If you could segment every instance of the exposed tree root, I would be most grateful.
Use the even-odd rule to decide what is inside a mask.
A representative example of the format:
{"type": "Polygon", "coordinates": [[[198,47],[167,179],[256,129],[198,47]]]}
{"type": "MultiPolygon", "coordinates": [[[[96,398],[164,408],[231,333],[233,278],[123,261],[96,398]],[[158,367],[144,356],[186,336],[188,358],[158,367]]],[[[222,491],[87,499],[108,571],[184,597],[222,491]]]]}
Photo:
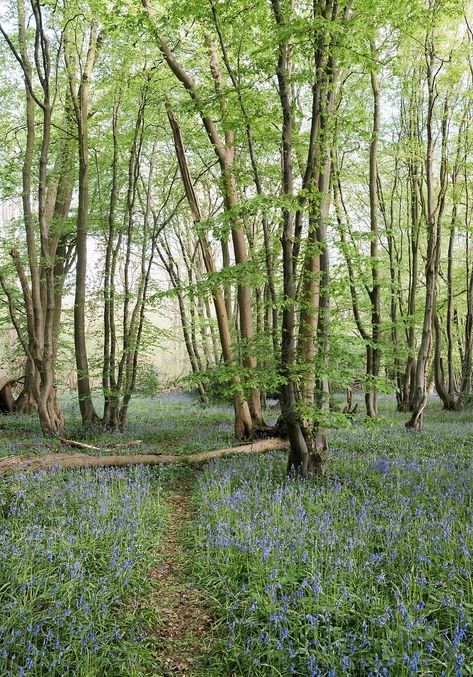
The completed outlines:
{"type": "MultiPolygon", "coordinates": [[[[245,445],[200,453],[192,455],[149,454],[121,455],[112,455],[94,456],[80,453],[74,454],[52,453],[39,456],[24,456],[8,457],[0,459],[0,474],[29,470],[35,471],[52,469],[57,467],[67,469],[118,466],[174,464],[178,463],[192,465],[200,464],[212,459],[247,453],[263,453],[278,450],[288,450],[289,442],[283,439],[273,438],[245,445]]],[[[109,451],[88,445],[86,448],[101,451],[109,451]]]]}

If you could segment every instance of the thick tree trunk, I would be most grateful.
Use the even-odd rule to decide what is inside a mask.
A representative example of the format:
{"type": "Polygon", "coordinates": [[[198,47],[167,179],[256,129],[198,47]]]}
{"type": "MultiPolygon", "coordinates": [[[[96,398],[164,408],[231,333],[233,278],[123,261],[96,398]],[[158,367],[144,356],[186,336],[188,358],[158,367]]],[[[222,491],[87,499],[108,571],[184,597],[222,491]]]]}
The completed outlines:
{"type": "MultiPolygon", "coordinates": [[[[49,155],[54,103],[57,97],[52,94],[51,59],[41,3],[30,3],[33,15],[31,23],[35,35],[34,44],[34,60],[30,61],[26,36],[26,22],[24,2],[18,1],[18,34],[19,54],[6,33],[1,29],[13,53],[23,68],[26,97],[26,147],[22,171],[23,211],[28,257],[29,277],[26,272],[19,252],[13,248],[10,253],[21,286],[26,320],[26,333],[19,323],[11,291],[0,276],[0,282],[7,296],[11,318],[16,330],[18,338],[28,359],[31,376],[27,382],[37,406],[42,429],[45,434],[57,434],[62,431],[63,421],[56,401],[54,381],[57,346],[57,313],[56,304],[58,293],[56,274],[56,256],[60,237],[51,222],[54,214],[60,216],[64,194],[58,183],[64,179],[66,171],[59,172],[61,179],[54,178],[48,182],[49,155]],[[37,223],[32,217],[32,168],[35,146],[35,129],[37,125],[41,132],[38,160],[37,206],[38,210],[37,223]],[[35,121],[35,104],[41,110],[41,123],[35,121]],[[35,89],[36,77],[40,85],[35,89]]],[[[25,397],[18,404],[25,407],[30,396],[25,393],[25,397]]]]}
{"type": "Polygon", "coordinates": [[[42,431],[45,436],[58,436],[62,434],[64,430],[64,417],[58,405],[56,395],[56,388],[52,386],[47,395],[42,394],[38,403],[38,415],[42,431]]]}
{"type": "MultiPolygon", "coordinates": [[[[300,396],[303,407],[316,409],[320,411],[329,409],[330,399],[328,371],[329,317],[330,300],[329,295],[329,251],[327,237],[328,218],[330,205],[330,182],[332,166],[332,124],[335,105],[337,72],[333,56],[331,40],[328,35],[323,35],[315,51],[315,63],[318,67],[317,80],[313,89],[313,103],[312,108],[317,131],[313,149],[309,152],[305,174],[311,177],[311,191],[308,199],[309,211],[309,227],[305,254],[301,270],[302,280],[300,298],[301,309],[298,342],[298,360],[303,368],[300,396]],[[316,364],[324,377],[317,377],[315,371],[316,364]]],[[[322,473],[328,456],[327,432],[322,426],[312,420],[318,416],[315,410],[312,418],[302,421],[302,428],[312,463],[312,472],[322,473]]],[[[323,8],[324,19],[334,22],[338,19],[340,6],[336,2],[329,9],[323,8]]]]}
{"type": "MultiPolygon", "coordinates": [[[[282,236],[284,299],[282,319],[281,371],[282,381],[280,397],[282,419],[287,431],[291,445],[288,460],[288,472],[306,476],[323,473],[327,459],[327,440],[325,431],[318,426],[309,412],[315,404],[315,346],[317,342],[320,356],[325,354],[328,316],[321,318],[320,309],[328,310],[328,295],[321,304],[318,295],[328,293],[328,252],[326,246],[326,222],[329,202],[330,156],[326,124],[333,110],[334,100],[334,82],[333,63],[327,66],[329,59],[325,59],[326,39],[325,34],[316,49],[315,60],[318,78],[313,90],[313,113],[311,143],[308,155],[305,182],[312,187],[309,230],[302,272],[298,353],[295,347],[296,324],[295,307],[296,300],[295,263],[300,244],[302,202],[298,214],[298,223],[294,223],[294,215],[291,209],[283,209],[283,231],[282,236]],[[299,391],[295,373],[296,363],[301,372],[301,385],[299,391]],[[326,74],[320,64],[325,64],[331,75],[326,74]]],[[[283,118],[282,141],[283,193],[286,197],[295,194],[292,162],[292,139],[294,122],[289,81],[291,50],[288,37],[280,38],[277,68],[278,89],[283,118]]],[[[272,0],[273,12],[277,26],[283,36],[288,29],[279,0],[272,0]]],[[[338,4],[325,17],[334,20],[338,13],[338,4]]],[[[320,400],[318,406],[324,406],[320,400]]]]}
{"type": "MultiPolygon", "coordinates": [[[[309,451],[303,432],[297,407],[296,390],[294,377],[295,357],[295,311],[296,293],[293,260],[294,216],[289,208],[283,208],[283,229],[281,238],[283,267],[283,297],[281,355],[280,373],[281,377],[280,395],[281,417],[287,432],[290,444],[287,469],[288,473],[296,473],[306,476],[309,472],[309,451]]],[[[282,158],[283,174],[282,191],[285,196],[292,196],[294,191],[292,156],[292,136],[294,124],[288,82],[290,52],[287,39],[279,42],[279,50],[277,68],[278,87],[283,119],[282,138],[282,158]]],[[[273,11],[278,29],[285,25],[279,0],[272,0],[273,11]]]]}
{"type": "Polygon", "coordinates": [[[38,408],[34,393],[38,391],[39,387],[40,378],[38,373],[31,361],[27,359],[25,363],[25,372],[22,390],[14,403],[14,410],[21,413],[30,414],[37,412],[38,408]]]}

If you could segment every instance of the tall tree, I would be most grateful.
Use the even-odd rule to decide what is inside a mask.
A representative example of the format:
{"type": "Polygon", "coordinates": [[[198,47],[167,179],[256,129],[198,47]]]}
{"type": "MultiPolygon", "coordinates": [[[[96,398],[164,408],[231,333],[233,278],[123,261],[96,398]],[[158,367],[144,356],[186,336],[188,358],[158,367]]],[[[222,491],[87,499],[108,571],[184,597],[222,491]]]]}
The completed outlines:
{"type": "MultiPolygon", "coordinates": [[[[21,344],[29,362],[28,370],[29,382],[37,408],[42,429],[45,434],[60,434],[63,429],[64,421],[56,400],[55,370],[57,353],[57,339],[58,313],[56,304],[61,284],[56,277],[58,271],[56,258],[61,232],[55,230],[53,216],[68,213],[71,185],[59,187],[54,181],[48,186],[48,178],[53,112],[57,94],[59,59],[54,59],[55,50],[51,48],[47,17],[42,5],[32,0],[31,5],[33,28],[33,46],[29,44],[26,27],[25,4],[20,0],[17,6],[18,24],[17,47],[11,37],[1,25],[0,30],[12,53],[22,70],[25,89],[26,138],[22,172],[22,200],[28,267],[27,273],[20,251],[14,248],[10,252],[22,291],[26,323],[25,329],[18,316],[13,293],[4,277],[0,277],[0,281],[8,300],[11,317],[21,344]],[[37,123],[40,132],[37,180],[37,210],[38,238],[33,210],[33,166],[37,123]],[[40,123],[36,121],[36,112],[40,111],[40,123]]],[[[67,170],[62,180],[67,182],[67,170]]]]}
{"type": "MultiPolygon", "coordinates": [[[[65,53],[71,96],[77,127],[79,159],[79,169],[78,182],[79,188],[76,245],[76,278],[74,308],[74,337],[79,403],[83,424],[89,424],[98,420],[91,394],[86,339],[85,310],[86,298],[87,252],[89,208],[89,134],[88,125],[89,115],[90,83],[99,47],[99,26],[95,20],[91,19],[87,34],[84,63],[76,57],[79,47],[77,35],[78,26],[76,24],[75,39],[72,45],[66,42],[65,53]]],[[[74,18],[72,23],[68,22],[68,32],[72,31],[73,23],[77,24],[79,18],[74,18]]]]}

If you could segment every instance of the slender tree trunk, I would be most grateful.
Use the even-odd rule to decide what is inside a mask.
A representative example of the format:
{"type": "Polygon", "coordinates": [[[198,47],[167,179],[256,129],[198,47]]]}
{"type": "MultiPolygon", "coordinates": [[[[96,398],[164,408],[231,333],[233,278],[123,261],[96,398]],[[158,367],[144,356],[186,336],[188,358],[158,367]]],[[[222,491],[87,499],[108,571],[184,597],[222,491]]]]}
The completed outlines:
{"type": "MultiPolygon", "coordinates": [[[[179,271],[176,262],[173,257],[168,243],[162,240],[162,251],[158,246],[158,255],[165,269],[176,292],[181,326],[184,342],[193,374],[198,374],[202,372],[199,366],[195,351],[195,339],[192,340],[188,317],[185,304],[184,296],[182,292],[182,282],[179,276],[179,271]]],[[[208,402],[204,385],[199,381],[197,385],[202,403],[208,402]]]]}
{"type": "MultiPolygon", "coordinates": [[[[370,146],[369,175],[370,225],[371,230],[370,249],[370,262],[372,281],[372,287],[369,293],[371,309],[371,339],[367,344],[367,366],[368,387],[365,398],[367,416],[372,417],[377,417],[377,402],[376,381],[379,376],[380,366],[380,338],[381,310],[381,294],[379,270],[379,245],[378,208],[378,193],[377,189],[378,175],[377,151],[380,128],[380,91],[378,77],[373,64],[371,71],[371,86],[373,98],[373,120],[372,137],[370,146]]],[[[376,51],[373,43],[371,43],[371,54],[374,64],[376,51]]]]}
{"type": "Polygon", "coordinates": [[[118,414],[118,399],[116,390],[115,357],[114,343],[112,338],[115,320],[113,299],[115,294],[114,283],[114,250],[116,227],[116,215],[119,189],[118,180],[119,136],[119,129],[121,98],[121,89],[115,94],[112,117],[113,154],[112,161],[112,177],[109,202],[105,260],[103,297],[104,301],[103,311],[104,333],[102,379],[102,387],[104,398],[104,406],[102,422],[106,428],[117,429],[119,425],[118,414]]]}
{"type": "Polygon", "coordinates": [[[449,393],[448,388],[445,387],[445,374],[441,354],[441,329],[437,311],[435,309],[434,316],[435,344],[434,357],[434,380],[436,390],[443,404],[443,408],[448,411],[452,411],[456,408],[455,403],[455,398],[449,393]]]}
{"type": "Polygon", "coordinates": [[[408,141],[414,150],[408,161],[409,213],[411,226],[409,236],[410,251],[409,256],[409,286],[407,308],[407,326],[406,331],[408,356],[402,381],[402,385],[398,405],[398,410],[403,412],[412,411],[414,402],[416,371],[416,328],[415,323],[417,307],[417,296],[419,265],[419,248],[420,226],[422,220],[427,218],[423,205],[421,181],[420,177],[422,172],[417,160],[417,156],[420,152],[421,143],[419,137],[419,110],[420,105],[417,95],[417,89],[421,86],[418,75],[414,71],[411,99],[406,124],[406,132],[408,141]]]}
{"type": "Polygon", "coordinates": [[[71,91],[76,117],[78,134],[79,162],[79,185],[76,245],[76,278],[74,308],[74,338],[79,404],[83,423],[88,425],[99,420],[92,399],[90,383],[86,336],[85,312],[86,298],[87,252],[89,197],[89,163],[88,128],[90,80],[97,55],[98,39],[98,32],[97,25],[93,23],[90,30],[88,48],[85,65],[80,77],[79,90],[75,91],[75,74],[69,72],[71,91]]]}
{"type": "Polygon", "coordinates": [[[462,368],[461,391],[459,406],[462,406],[465,399],[471,392],[472,363],[473,341],[473,268],[472,268],[467,289],[467,309],[465,321],[464,337],[464,348],[462,358],[462,368]]]}
{"type": "MultiPolygon", "coordinates": [[[[234,133],[229,124],[225,126],[224,133],[221,137],[214,120],[209,114],[202,100],[197,84],[177,60],[163,34],[153,22],[153,29],[163,56],[171,71],[188,92],[199,112],[208,137],[219,163],[221,176],[225,209],[231,216],[231,233],[235,262],[238,266],[246,266],[248,259],[244,228],[240,218],[233,215],[234,209],[239,203],[234,167],[235,150],[234,145],[234,133]]],[[[237,295],[241,338],[243,343],[244,365],[248,370],[255,370],[256,363],[253,353],[253,329],[252,296],[251,286],[240,280],[238,284],[237,295]]],[[[223,119],[227,122],[226,103],[223,94],[220,71],[215,49],[210,44],[210,68],[219,100],[223,119]]],[[[251,388],[248,402],[254,427],[263,424],[260,395],[258,389],[251,388]]],[[[153,19],[153,11],[149,0],[142,0],[143,5],[149,16],[153,19]]],[[[226,309],[227,321],[229,315],[226,309]]]]}
{"type": "MultiPolygon", "coordinates": [[[[187,199],[194,223],[198,225],[202,220],[201,212],[190,174],[184,149],[181,131],[175,115],[168,104],[167,113],[173,135],[176,154],[187,199]]],[[[213,285],[212,294],[222,350],[223,359],[231,369],[235,363],[235,357],[229,320],[226,309],[224,294],[219,286],[213,285]]],[[[241,381],[238,375],[234,374],[231,378],[231,385],[233,392],[233,400],[235,416],[235,435],[240,438],[249,437],[253,432],[253,423],[248,403],[244,397],[241,381]]],[[[205,267],[208,273],[216,273],[216,268],[211,247],[202,231],[199,235],[199,242],[205,267]]]]}
{"type": "MultiPolygon", "coordinates": [[[[263,195],[263,189],[254,145],[252,128],[249,117],[235,73],[230,61],[225,43],[218,19],[216,6],[212,3],[212,13],[219,40],[225,66],[237,96],[244,119],[246,136],[255,187],[258,195],[263,195]]],[[[276,288],[274,283],[273,260],[271,249],[271,239],[268,218],[263,214],[262,221],[263,233],[265,252],[265,260],[267,277],[272,307],[272,332],[274,355],[277,360],[279,350],[278,343],[278,314],[276,288]]]]}

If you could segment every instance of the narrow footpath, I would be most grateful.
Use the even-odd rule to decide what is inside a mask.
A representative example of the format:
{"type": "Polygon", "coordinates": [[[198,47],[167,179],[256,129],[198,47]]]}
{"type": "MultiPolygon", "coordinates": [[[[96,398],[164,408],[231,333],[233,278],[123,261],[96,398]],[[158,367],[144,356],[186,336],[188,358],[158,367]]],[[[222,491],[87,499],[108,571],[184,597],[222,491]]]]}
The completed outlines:
{"type": "Polygon", "coordinates": [[[163,546],[161,564],[151,571],[151,575],[156,582],[155,602],[161,619],[161,625],[155,630],[158,641],[158,663],[155,674],[164,677],[174,675],[189,677],[199,675],[199,665],[204,661],[211,648],[212,640],[212,626],[210,612],[201,592],[190,586],[188,571],[188,555],[182,543],[193,517],[193,507],[191,499],[192,487],[194,480],[190,473],[184,473],[170,488],[167,498],[169,510],[167,523],[162,542],[163,546]]]}

